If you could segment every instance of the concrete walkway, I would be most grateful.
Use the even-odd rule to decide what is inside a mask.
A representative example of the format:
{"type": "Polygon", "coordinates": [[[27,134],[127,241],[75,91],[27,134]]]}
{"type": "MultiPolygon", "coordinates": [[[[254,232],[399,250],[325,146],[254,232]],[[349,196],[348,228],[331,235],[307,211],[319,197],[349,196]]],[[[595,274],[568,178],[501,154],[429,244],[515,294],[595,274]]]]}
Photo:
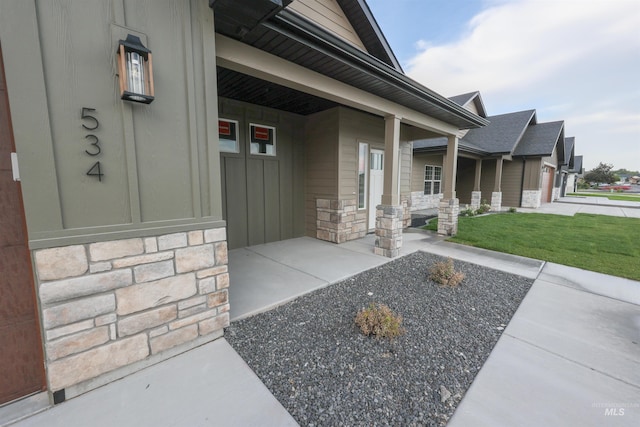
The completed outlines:
{"type": "Polygon", "coordinates": [[[604,197],[561,197],[557,202],[543,204],[538,208],[517,208],[517,212],[530,213],[546,213],[562,215],[573,216],[577,213],[593,214],[635,218],[640,218],[640,202],[618,201],[610,200],[604,197]]]}
{"type": "MultiPolygon", "coordinates": [[[[403,254],[420,250],[469,262],[535,279],[534,284],[450,421],[449,426],[633,426],[640,425],[640,283],[554,264],[448,243],[436,235],[420,232],[408,232],[403,235],[403,254]]],[[[59,426],[248,426],[284,426],[297,424],[225,340],[219,339],[61,404],[14,424],[20,427],[59,426]]],[[[230,297],[233,319],[238,319],[280,304],[302,294],[390,261],[372,253],[374,235],[363,239],[338,245],[309,238],[295,239],[231,251],[228,258],[231,276],[230,297]]],[[[572,204],[553,203],[555,214],[572,204]]]]}

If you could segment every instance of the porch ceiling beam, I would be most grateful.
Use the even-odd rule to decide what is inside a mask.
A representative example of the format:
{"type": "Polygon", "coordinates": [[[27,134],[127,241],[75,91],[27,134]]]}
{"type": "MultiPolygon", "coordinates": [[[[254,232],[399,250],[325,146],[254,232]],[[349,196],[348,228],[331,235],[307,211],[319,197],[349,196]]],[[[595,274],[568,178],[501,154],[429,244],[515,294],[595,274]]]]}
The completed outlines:
{"type": "Polygon", "coordinates": [[[242,73],[294,89],[383,117],[390,115],[402,117],[402,122],[414,126],[444,135],[452,135],[459,131],[456,127],[434,118],[362,90],[346,84],[253,47],[220,34],[216,34],[216,47],[217,65],[242,73]]]}

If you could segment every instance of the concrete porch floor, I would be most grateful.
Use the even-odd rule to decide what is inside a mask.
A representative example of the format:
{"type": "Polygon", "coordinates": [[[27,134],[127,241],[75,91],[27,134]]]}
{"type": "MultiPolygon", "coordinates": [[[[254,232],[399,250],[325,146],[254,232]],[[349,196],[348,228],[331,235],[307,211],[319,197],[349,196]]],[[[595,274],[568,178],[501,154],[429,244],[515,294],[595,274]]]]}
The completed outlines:
{"type": "MultiPolygon", "coordinates": [[[[640,425],[640,282],[633,281],[525,258],[447,243],[433,234],[408,231],[403,236],[402,254],[421,250],[535,279],[534,284],[459,406],[448,426],[561,426],[640,425]]],[[[204,426],[215,425],[238,426],[284,426],[297,424],[234,350],[221,338],[15,423],[17,427],[72,426],[204,426]]],[[[231,316],[233,321],[264,310],[391,260],[372,253],[375,236],[369,235],[363,239],[338,245],[309,238],[301,238],[229,251],[231,316]]],[[[3,420],[0,407],[0,425],[7,425],[3,420]]]]}

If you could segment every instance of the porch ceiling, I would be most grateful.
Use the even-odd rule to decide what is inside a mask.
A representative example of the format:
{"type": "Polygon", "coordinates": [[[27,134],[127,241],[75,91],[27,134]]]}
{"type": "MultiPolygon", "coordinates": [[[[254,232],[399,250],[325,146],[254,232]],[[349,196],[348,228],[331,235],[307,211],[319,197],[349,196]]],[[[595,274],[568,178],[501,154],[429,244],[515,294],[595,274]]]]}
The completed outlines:
{"type": "Polygon", "coordinates": [[[218,92],[219,96],[267,107],[302,115],[307,115],[338,106],[338,103],[254,77],[221,67],[217,67],[218,92]]]}

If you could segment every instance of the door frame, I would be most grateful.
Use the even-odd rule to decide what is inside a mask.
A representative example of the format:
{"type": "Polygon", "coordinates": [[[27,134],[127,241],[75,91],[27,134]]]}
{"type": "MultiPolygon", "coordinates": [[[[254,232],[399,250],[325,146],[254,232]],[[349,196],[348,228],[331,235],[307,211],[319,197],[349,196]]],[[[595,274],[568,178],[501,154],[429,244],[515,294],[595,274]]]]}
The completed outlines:
{"type": "Polygon", "coordinates": [[[372,203],[375,199],[373,192],[374,188],[372,184],[373,180],[373,175],[371,167],[371,157],[374,153],[382,155],[382,169],[376,169],[376,171],[381,171],[382,175],[382,187],[380,190],[380,197],[382,196],[384,189],[384,161],[385,151],[382,149],[370,148],[369,152],[368,173],[369,177],[368,194],[368,211],[367,227],[369,231],[375,230],[376,210],[375,206],[381,203],[381,200],[378,200],[373,206],[372,203]]]}

